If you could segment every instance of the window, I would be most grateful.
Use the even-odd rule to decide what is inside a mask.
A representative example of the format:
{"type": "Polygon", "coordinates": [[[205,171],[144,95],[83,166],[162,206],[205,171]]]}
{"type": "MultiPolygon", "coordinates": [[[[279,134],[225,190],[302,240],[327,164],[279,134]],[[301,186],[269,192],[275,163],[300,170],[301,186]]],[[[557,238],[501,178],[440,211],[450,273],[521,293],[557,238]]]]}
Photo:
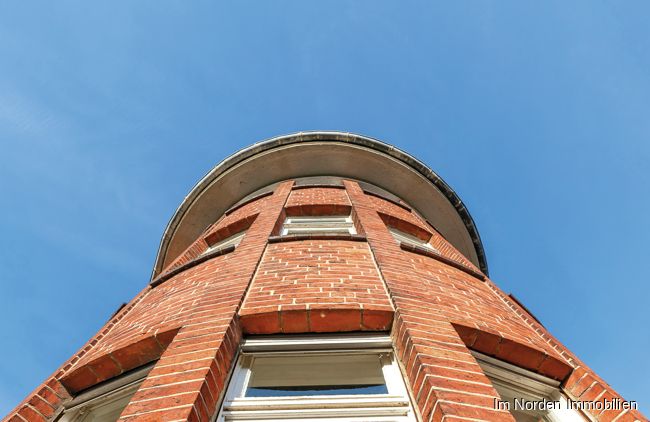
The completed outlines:
{"type": "Polygon", "coordinates": [[[388,230],[398,243],[404,243],[413,246],[421,247],[429,250],[437,252],[437,250],[426,241],[421,239],[417,237],[392,227],[388,227],[388,230]]]}
{"type": "Polygon", "coordinates": [[[232,246],[234,247],[238,246],[241,241],[245,235],[246,231],[242,231],[219,241],[208,248],[203,254],[204,255],[211,252],[218,250],[224,249],[232,246]]]}
{"type": "Polygon", "coordinates": [[[57,420],[60,422],[116,422],[121,414],[154,364],[151,364],[101,384],[86,391],[80,394],[65,405],[65,409],[60,419],[57,420]]]}
{"type": "Polygon", "coordinates": [[[471,352],[501,397],[503,403],[495,403],[495,407],[507,410],[514,416],[516,421],[523,422],[536,422],[540,421],[557,422],[584,422],[589,420],[578,411],[570,408],[568,400],[562,393],[559,387],[559,382],[549,378],[476,352],[471,352]]]}
{"type": "Polygon", "coordinates": [[[393,355],[390,337],[383,335],[337,335],[333,336],[293,336],[259,337],[244,340],[242,351],[216,421],[273,421],[284,420],[307,421],[414,421],[413,411],[400,372],[393,355]]]}
{"type": "Polygon", "coordinates": [[[319,234],[330,233],[357,234],[351,216],[299,216],[297,217],[287,217],[284,223],[281,234],[283,235],[306,234],[319,234]]]}

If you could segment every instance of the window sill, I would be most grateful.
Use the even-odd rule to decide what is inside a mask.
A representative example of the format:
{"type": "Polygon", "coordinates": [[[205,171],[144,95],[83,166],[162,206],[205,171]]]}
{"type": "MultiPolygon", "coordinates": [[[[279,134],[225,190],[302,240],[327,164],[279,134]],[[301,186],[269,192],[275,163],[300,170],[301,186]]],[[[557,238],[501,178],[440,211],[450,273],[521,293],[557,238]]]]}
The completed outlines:
{"type": "Polygon", "coordinates": [[[282,420],[310,420],[317,418],[345,418],[345,420],[355,420],[361,416],[365,420],[383,420],[382,417],[399,418],[399,420],[411,420],[406,418],[410,411],[409,401],[406,397],[399,395],[379,395],[375,396],[359,395],[360,396],[317,397],[257,398],[238,398],[224,403],[223,416],[225,420],[237,419],[282,420]]]}
{"type": "Polygon", "coordinates": [[[404,407],[408,409],[409,401],[403,396],[399,395],[381,394],[375,395],[351,395],[329,396],[308,396],[274,397],[238,398],[227,402],[224,406],[224,410],[263,410],[286,409],[309,409],[342,408],[391,407],[404,407]]]}

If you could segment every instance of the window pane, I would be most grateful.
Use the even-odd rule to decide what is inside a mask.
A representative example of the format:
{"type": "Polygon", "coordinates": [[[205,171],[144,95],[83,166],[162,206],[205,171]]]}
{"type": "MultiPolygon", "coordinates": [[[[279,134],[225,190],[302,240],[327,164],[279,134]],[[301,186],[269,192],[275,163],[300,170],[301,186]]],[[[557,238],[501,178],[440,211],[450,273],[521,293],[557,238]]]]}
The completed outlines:
{"type": "Polygon", "coordinates": [[[285,221],[283,228],[283,235],[293,234],[316,233],[347,233],[354,234],[356,233],[352,219],[348,216],[302,216],[298,217],[288,217],[285,221]]]}
{"type": "Polygon", "coordinates": [[[339,355],[286,356],[255,357],[251,369],[251,377],[245,396],[252,397],[290,396],[307,395],[371,394],[386,394],[387,390],[378,354],[357,354],[339,355]]]}

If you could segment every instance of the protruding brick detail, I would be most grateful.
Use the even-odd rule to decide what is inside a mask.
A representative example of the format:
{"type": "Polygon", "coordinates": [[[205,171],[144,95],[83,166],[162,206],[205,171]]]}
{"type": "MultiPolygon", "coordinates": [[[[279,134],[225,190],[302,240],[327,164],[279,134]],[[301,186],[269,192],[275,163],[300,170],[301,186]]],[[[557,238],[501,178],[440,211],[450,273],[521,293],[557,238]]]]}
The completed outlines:
{"type": "Polygon", "coordinates": [[[92,360],[77,365],[59,380],[65,386],[67,390],[73,393],[80,391],[98,383],[109,379],[158,359],[172,340],[178,329],[174,329],[145,337],[102,355],[92,360]]]}
{"type": "Polygon", "coordinates": [[[375,310],[372,306],[368,309],[360,308],[348,308],[344,305],[325,305],[319,307],[315,306],[310,309],[289,309],[247,314],[240,317],[243,332],[247,334],[310,333],[344,332],[361,331],[386,331],[390,330],[394,312],[390,309],[379,307],[375,310]]]}
{"type": "Polygon", "coordinates": [[[379,215],[386,225],[392,226],[429,242],[439,253],[442,256],[458,263],[475,271],[480,272],[480,270],[447,241],[429,224],[414,211],[410,211],[399,206],[387,200],[371,195],[365,194],[364,199],[371,208],[378,212],[379,215]]]}
{"type": "Polygon", "coordinates": [[[518,366],[541,374],[560,381],[566,379],[573,369],[567,362],[556,357],[549,355],[543,351],[517,342],[503,337],[498,333],[494,333],[458,324],[452,324],[467,347],[473,350],[489,355],[518,366]]]}
{"type": "Polygon", "coordinates": [[[251,226],[258,214],[252,214],[247,216],[228,225],[223,226],[217,229],[210,231],[208,235],[206,235],[204,239],[208,246],[210,246],[220,241],[243,231],[247,229],[251,226]]]}
{"type": "Polygon", "coordinates": [[[309,188],[293,189],[286,204],[286,210],[292,210],[286,213],[291,216],[300,215],[341,215],[349,213],[351,205],[346,193],[345,189],[335,188],[311,187],[309,188]],[[304,214],[297,210],[306,210],[304,214]]]}
{"type": "Polygon", "coordinates": [[[415,224],[409,221],[387,214],[379,212],[378,214],[382,220],[387,226],[392,227],[404,232],[412,235],[424,241],[428,241],[432,237],[432,233],[418,224],[415,224]]]}

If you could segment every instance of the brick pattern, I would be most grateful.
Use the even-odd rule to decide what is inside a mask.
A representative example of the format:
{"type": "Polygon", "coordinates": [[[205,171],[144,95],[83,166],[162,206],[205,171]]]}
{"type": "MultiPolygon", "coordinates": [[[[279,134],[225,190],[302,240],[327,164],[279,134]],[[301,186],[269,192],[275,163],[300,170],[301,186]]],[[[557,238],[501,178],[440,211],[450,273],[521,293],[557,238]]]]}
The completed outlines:
{"type": "MultiPolygon", "coordinates": [[[[243,205],[208,228],[167,270],[176,269],[155,286],[148,286],[104,326],[86,345],[23,401],[3,420],[46,421],[54,419],[71,394],[154,360],[155,365],[122,414],[121,421],[209,421],[219,406],[242,334],[324,332],[378,330],[390,331],[420,418],[425,421],[514,420],[508,412],[493,410],[493,401],[498,395],[470,352],[470,348],[560,380],[570,397],[584,399],[621,398],[603,381],[589,369],[493,283],[458,269],[456,264],[476,268],[418,215],[383,199],[364,194],[356,182],[345,181],[346,189],[324,188],[292,189],[292,182],[281,183],[273,194],[243,205]],[[282,238],[269,243],[269,236],[276,234],[286,215],[344,214],[350,212],[360,235],[343,238],[311,237],[282,238]],[[433,234],[431,242],[447,260],[401,249],[387,230],[386,223],[433,234]],[[247,228],[246,236],[232,253],[195,260],[209,244],[243,229],[247,228]]],[[[592,414],[599,421],[622,421],[647,420],[637,411],[606,411],[592,414]]]]}
{"type": "Polygon", "coordinates": [[[317,187],[315,188],[308,188],[294,189],[291,193],[286,205],[285,210],[287,216],[328,215],[349,215],[351,207],[345,190],[340,188],[323,188],[317,187]]]}
{"type": "MultiPolygon", "coordinates": [[[[483,331],[491,333],[543,351],[550,355],[562,359],[552,347],[520,317],[512,311],[503,301],[499,299],[487,285],[459,270],[443,263],[425,256],[400,250],[400,257],[401,271],[407,273],[415,284],[408,294],[409,298],[425,298],[432,308],[429,313],[433,315],[439,314],[441,318],[457,323],[475,327],[483,331]]],[[[401,296],[406,297],[407,293],[402,291],[401,296]]]]}
{"type": "Polygon", "coordinates": [[[196,240],[175,260],[169,265],[161,271],[161,274],[165,274],[170,272],[190,262],[200,256],[208,247],[208,245],[204,237],[200,237],[200,238],[196,240]]]}
{"type": "Polygon", "coordinates": [[[260,213],[265,210],[272,204],[274,204],[277,199],[272,196],[266,196],[250,202],[235,210],[231,213],[223,217],[213,225],[207,232],[210,233],[232,224],[238,221],[260,213]]]}
{"type": "Polygon", "coordinates": [[[3,421],[30,421],[38,422],[51,420],[57,413],[63,403],[71,398],[70,394],[56,378],[56,376],[53,376],[48,379],[29,395],[27,399],[14,409],[3,421]]]}
{"type": "Polygon", "coordinates": [[[392,318],[392,307],[383,283],[380,278],[367,243],[342,240],[301,240],[268,245],[266,252],[240,311],[241,320],[245,330],[251,333],[348,331],[388,329],[392,318]],[[338,314],[335,319],[332,312],[338,314]]]}
{"type": "Polygon", "coordinates": [[[412,212],[389,201],[374,195],[364,193],[368,205],[378,212],[385,215],[392,216],[416,226],[425,231],[429,231],[428,226],[424,223],[412,212]]]}
{"type": "Polygon", "coordinates": [[[218,241],[247,228],[251,225],[255,218],[266,206],[271,197],[266,196],[250,202],[238,208],[231,213],[223,216],[216,222],[206,229],[204,233],[196,240],[168,266],[161,273],[162,275],[190,262],[198,257],[211,245],[218,241]]]}
{"type": "Polygon", "coordinates": [[[213,273],[215,269],[227,265],[234,258],[232,253],[214,258],[173,277],[150,291],[146,295],[94,348],[92,352],[86,356],[76,365],[81,365],[99,356],[151,336],[157,332],[179,329],[194,311],[195,295],[203,295],[210,287],[211,279],[209,275],[213,273]]]}

